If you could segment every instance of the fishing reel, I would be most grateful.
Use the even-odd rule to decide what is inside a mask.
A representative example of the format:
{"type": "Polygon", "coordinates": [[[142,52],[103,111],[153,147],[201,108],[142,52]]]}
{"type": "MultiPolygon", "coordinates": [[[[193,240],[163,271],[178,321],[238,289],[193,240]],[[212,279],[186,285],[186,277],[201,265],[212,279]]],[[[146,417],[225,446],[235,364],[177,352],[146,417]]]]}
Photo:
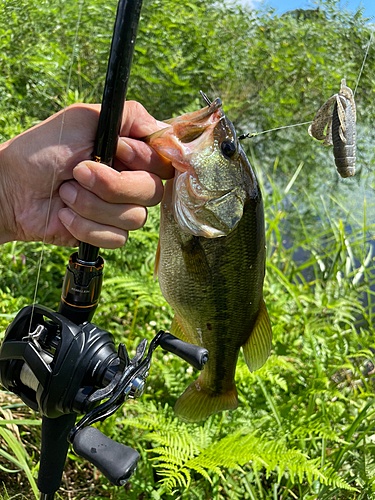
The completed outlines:
{"type": "Polygon", "coordinates": [[[112,334],[89,322],[77,325],[62,315],[40,305],[24,307],[8,328],[0,352],[0,382],[6,389],[16,394],[32,409],[51,419],[58,419],[61,415],[78,414],[84,417],[71,429],[68,438],[77,454],[89,460],[115,485],[124,485],[135,471],[139,455],[137,451],[110,439],[90,424],[104,420],[115,412],[127,399],[140,397],[143,393],[154,350],[159,346],[189,362],[194,367],[201,370],[208,358],[207,350],[182,341],[167,332],[159,331],[147,347],[147,340],[143,339],[137,347],[135,355],[131,360],[123,343],[116,349],[112,334]]]}

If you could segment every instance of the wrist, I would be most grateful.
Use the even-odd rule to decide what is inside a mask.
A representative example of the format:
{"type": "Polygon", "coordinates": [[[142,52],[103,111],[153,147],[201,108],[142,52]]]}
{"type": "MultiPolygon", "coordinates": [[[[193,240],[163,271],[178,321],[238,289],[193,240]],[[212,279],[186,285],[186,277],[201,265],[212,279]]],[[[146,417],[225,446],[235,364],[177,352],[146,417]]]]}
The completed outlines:
{"type": "Polygon", "coordinates": [[[11,201],[12,197],[11,191],[12,183],[9,175],[11,168],[8,157],[10,156],[8,150],[11,140],[0,145],[0,244],[15,240],[15,220],[14,213],[11,201]]]}

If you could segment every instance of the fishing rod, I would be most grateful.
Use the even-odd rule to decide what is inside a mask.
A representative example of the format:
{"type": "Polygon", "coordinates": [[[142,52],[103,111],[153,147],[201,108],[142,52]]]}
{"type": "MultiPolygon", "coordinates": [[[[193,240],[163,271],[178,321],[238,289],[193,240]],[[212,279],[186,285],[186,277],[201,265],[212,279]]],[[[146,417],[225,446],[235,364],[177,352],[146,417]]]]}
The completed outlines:
{"type": "MultiPolygon", "coordinates": [[[[147,340],[143,339],[137,348],[135,355],[131,360],[123,343],[116,348],[112,334],[90,323],[99,301],[102,286],[104,261],[99,254],[99,248],[81,241],[78,251],[71,255],[66,269],[58,313],[38,304],[24,307],[9,326],[0,350],[0,381],[5,388],[15,393],[32,409],[42,414],[42,437],[38,486],[41,500],[52,500],[59,488],[70,442],[77,454],[89,460],[114,484],[120,486],[126,483],[135,471],[139,457],[138,451],[110,439],[90,425],[111,416],[127,399],[142,396],[153,353],[158,346],[181,357],[200,371],[209,357],[206,350],[179,340],[167,332],[159,331],[147,348],[147,340]],[[76,426],[77,415],[84,415],[76,426]]],[[[142,0],[119,0],[116,17],[93,155],[93,160],[112,166],[116,151],[141,8],[142,0]]]]}

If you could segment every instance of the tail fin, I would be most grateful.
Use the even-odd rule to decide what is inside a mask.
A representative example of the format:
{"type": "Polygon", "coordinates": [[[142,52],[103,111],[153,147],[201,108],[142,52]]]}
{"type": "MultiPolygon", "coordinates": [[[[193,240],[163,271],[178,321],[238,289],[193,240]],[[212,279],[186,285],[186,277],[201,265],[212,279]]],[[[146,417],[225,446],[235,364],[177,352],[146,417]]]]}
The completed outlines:
{"type": "Polygon", "coordinates": [[[206,419],[211,415],[224,410],[235,410],[238,406],[237,390],[234,384],[232,389],[225,393],[215,393],[203,387],[201,376],[199,376],[197,380],[190,384],[177,401],[174,408],[176,414],[183,420],[190,422],[198,422],[206,419]]]}

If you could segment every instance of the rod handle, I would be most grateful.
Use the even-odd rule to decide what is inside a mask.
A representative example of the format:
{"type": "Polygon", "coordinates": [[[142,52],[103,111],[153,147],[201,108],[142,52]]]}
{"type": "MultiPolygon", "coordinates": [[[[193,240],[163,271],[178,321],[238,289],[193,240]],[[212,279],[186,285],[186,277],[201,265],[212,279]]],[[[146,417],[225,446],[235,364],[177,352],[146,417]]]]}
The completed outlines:
{"type": "Polygon", "coordinates": [[[76,422],[76,413],[64,414],[57,418],[53,419],[43,416],[42,423],[41,449],[40,464],[38,479],[38,488],[41,494],[48,495],[43,498],[52,498],[55,492],[59,489],[62,477],[69,444],[67,438],[70,431],[76,422]]]}

